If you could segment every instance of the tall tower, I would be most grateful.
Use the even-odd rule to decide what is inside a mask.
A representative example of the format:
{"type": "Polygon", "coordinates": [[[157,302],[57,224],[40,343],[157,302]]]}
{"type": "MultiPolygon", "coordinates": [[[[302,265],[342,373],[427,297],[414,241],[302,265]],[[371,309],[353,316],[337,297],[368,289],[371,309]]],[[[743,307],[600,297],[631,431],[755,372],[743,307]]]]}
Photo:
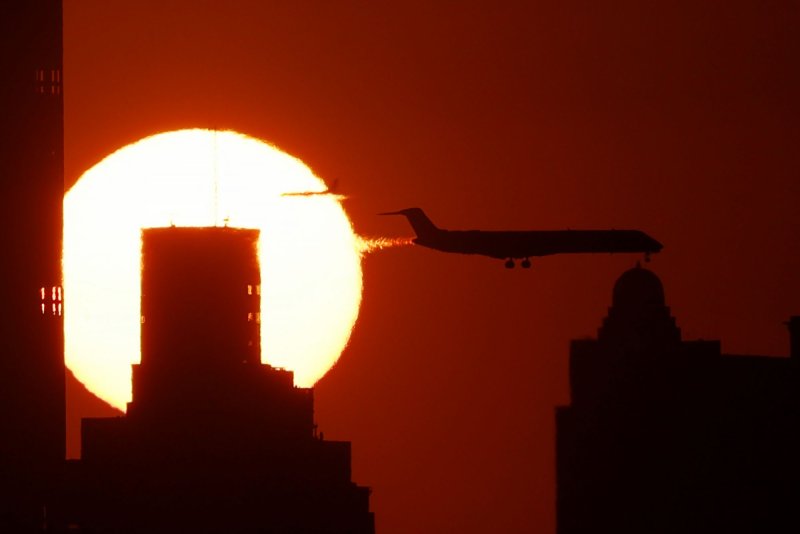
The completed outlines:
{"type": "Polygon", "coordinates": [[[0,247],[2,254],[0,273],[0,454],[0,496],[16,500],[0,499],[0,522],[9,515],[27,518],[26,501],[36,508],[43,508],[43,484],[64,459],[65,438],[63,336],[61,274],[63,175],[62,13],[62,0],[18,0],[4,6],[0,18],[1,69],[3,82],[0,86],[0,247]]]}
{"type": "Polygon", "coordinates": [[[800,481],[800,393],[800,375],[796,356],[787,358],[721,353],[720,341],[684,340],[665,302],[663,285],[654,272],[638,267],[623,273],[614,287],[612,305],[595,339],[573,340],[570,353],[571,404],[556,409],[557,525],[558,534],[578,534],[599,532],[704,534],[714,532],[733,534],[800,532],[796,496],[800,481]]]}
{"type": "Polygon", "coordinates": [[[339,534],[374,534],[374,516],[369,510],[370,490],[351,481],[351,443],[321,439],[313,422],[313,389],[294,387],[292,371],[274,368],[260,362],[260,269],[257,252],[258,230],[215,227],[203,228],[151,228],[142,231],[141,363],[133,366],[132,398],[125,417],[82,420],[82,461],[72,463],[62,522],[93,532],[261,532],[339,534]]]}

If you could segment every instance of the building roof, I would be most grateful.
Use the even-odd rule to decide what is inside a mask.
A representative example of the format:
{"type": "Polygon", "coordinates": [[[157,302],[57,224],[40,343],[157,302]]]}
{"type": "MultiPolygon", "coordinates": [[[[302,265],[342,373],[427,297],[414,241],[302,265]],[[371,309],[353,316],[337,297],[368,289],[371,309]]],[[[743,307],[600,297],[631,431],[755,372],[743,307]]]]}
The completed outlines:
{"type": "Polygon", "coordinates": [[[652,271],[642,268],[638,262],[636,267],[625,272],[619,277],[613,289],[612,304],[614,308],[627,310],[638,309],[636,310],[660,308],[665,306],[664,288],[660,280],[652,271]]]}

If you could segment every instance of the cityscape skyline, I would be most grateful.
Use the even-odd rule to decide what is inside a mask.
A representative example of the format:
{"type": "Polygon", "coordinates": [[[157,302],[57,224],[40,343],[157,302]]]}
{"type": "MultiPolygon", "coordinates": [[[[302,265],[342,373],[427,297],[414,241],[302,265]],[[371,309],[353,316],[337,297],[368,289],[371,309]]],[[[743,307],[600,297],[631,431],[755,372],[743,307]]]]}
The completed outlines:
{"type": "MultiPolygon", "coordinates": [[[[788,345],[783,324],[800,302],[797,199],[798,81],[796,28],[800,15],[793,3],[732,2],[722,14],[715,4],[658,2],[646,10],[633,1],[607,8],[522,2],[492,7],[473,1],[456,8],[417,1],[394,6],[269,5],[247,1],[114,4],[90,0],[64,6],[65,186],[70,187],[86,169],[120,146],[154,133],[187,127],[230,128],[267,140],[307,162],[329,185],[335,181],[359,235],[395,236],[397,225],[373,214],[402,206],[424,205],[431,217],[458,228],[642,227],[666,245],[651,265],[670,290],[670,304],[686,339],[722,339],[724,353],[786,355],[788,345]]],[[[571,339],[592,335],[608,304],[608,284],[632,264],[630,257],[547,258],[533,262],[531,272],[505,272],[489,260],[450,257],[412,247],[384,251],[364,258],[365,292],[356,328],[341,361],[315,387],[318,421],[329,437],[354,442],[353,478],[380,489],[371,500],[380,532],[462,530],[555,531],[555,431],[552,408],[569,403],[567,348],[571,339]]],[[[68,407],[71,455],[76,455],[79,417],[109,415],[108,409],[87,402],[87,393],[71,380],[68,407]]],[[[18,138],[24,129],[4,133],[4,140],[18,138]]]]}

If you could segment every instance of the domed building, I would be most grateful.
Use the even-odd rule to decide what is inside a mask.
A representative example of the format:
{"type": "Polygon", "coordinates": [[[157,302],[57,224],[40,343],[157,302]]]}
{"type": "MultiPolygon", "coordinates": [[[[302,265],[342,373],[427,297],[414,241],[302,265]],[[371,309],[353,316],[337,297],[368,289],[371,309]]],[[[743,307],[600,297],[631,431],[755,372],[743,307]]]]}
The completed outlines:
{"type": "Polygon", "coordinates": [[[666,305],[663,286],[659,278],[652,271],[642,268],[638,263],[636,267],[623,273],[614,285],[612,296],[612,305],[599,333],[599,341],[638,353],[643,351],[656,352],[673,349],[680,341],[680,332],[666,305]]]}
{"type": "Polygon", "coordinates": [[[663,285],[656,274],[638,265],[620,276],[613,289],[611,306],[596,338],[572,341],[570,356],[571,405],[557,408],[557,529],[559,534],[610,532],[625,533],[690,533],[711,532],[744,533],[799,532],[795,494],[800,482],[797,452],[800,448],[800,414],[797,343],[800,318],[793,318],[789,323],[793,341],[792,357],[786,358],[721,354],[719,341],[684,341],[666,303],[663,285]]]}

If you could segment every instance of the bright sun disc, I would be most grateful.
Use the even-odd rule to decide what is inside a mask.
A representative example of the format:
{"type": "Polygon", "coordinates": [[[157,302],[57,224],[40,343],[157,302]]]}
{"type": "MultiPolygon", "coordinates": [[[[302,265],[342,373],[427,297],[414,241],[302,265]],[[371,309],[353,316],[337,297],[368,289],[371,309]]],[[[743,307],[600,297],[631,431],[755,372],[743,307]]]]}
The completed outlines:
{"type": "Polygon", "coordinates": [[[171,226],[226,226],[260,229],[259,253],[262,277],[262,362],[294,371],[296,385],[310,387],[335,363],[347,343],[358,312],[362,287],[359,242],[341,205],[334,195],[287,196],[283,193],[326,190],[323,182],[302,162],[261,141],[233,132],[195,129],[170,132],[149,137],[116,151],[86,172],[65,197],[63,266],[65,294],[64,322],[67,366],[88,389],[110,404],[124,410],[131,397],[131,364],[140,360],[140,257],[142,228],[171,226]]]}

